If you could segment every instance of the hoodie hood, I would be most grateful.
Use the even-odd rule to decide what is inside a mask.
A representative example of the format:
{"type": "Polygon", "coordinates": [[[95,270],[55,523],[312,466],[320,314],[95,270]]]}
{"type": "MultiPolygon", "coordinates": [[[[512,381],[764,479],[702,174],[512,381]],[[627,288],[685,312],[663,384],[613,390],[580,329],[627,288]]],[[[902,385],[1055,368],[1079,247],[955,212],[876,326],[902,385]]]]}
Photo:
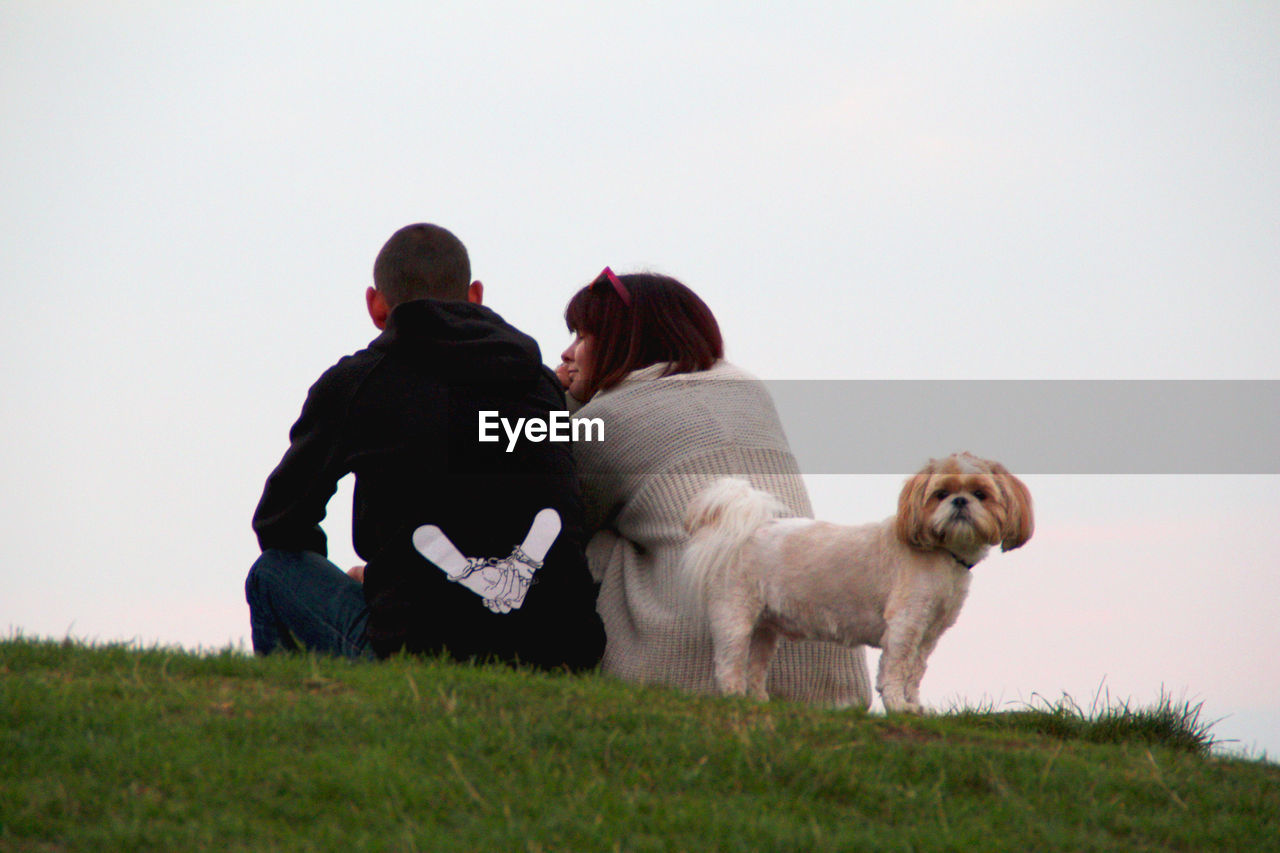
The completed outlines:
{"type": "Polygon", "coordinates": [[[491,381],[496,380],[526,380],[536,376],[543,370],[540,350],[535,340],[507,323],[488,307],[467,302],[425,299],[403,303],[394,309],[382,334],[371,343],[370,347],[423,365],[432,371],[455,380],[491,381]]]}

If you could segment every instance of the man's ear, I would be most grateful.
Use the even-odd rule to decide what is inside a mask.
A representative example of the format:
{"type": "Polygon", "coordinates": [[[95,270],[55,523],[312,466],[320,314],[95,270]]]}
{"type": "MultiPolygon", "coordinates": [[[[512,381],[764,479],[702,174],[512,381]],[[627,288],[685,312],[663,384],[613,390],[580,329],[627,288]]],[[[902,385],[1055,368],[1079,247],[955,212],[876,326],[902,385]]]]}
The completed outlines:
{"type": "Polygon", "coordinates": [[[483,303],[483,284],[478,280],[472,282],[469,286],[467,296],[467,302],[479,305],[483,303]]]}
{"type": "Polygon", "coordinates": [[[374,287],[370,285],[366,292],[366,302],[369,315],[376,328],[380,330],[384,330],[390,314],[390,310],[383,295],[374,287]]]}

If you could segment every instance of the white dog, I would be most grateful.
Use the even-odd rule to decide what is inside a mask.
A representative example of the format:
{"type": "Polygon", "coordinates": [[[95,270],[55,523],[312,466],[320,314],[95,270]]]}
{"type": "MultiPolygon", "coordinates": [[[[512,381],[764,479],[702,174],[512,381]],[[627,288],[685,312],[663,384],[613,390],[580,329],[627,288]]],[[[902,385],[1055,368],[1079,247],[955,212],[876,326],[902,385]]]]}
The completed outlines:
{"type": "Polygon", "coordinates": [[[773,497],[731,477],[714,482],[691,503],[684,523],[691,536],[683,561],[683,577],[706,611],[714,646],[714,675],[720,692],[766,698],[765,680],[779,637],[873,646],[882,650],[876,686],[888,711],[920,712],[919,689],[927,660],[941,634],[956,621],[970,583],[970,569],[996,544],[1009,551],[1029,540],[1034,526],[1031,496],[1023,483],[998,464],[964,453],[933,461],[904,484],[896,516],[878,524],[846,526],[808,519],[774,517],[785,508],[773,497]]]}

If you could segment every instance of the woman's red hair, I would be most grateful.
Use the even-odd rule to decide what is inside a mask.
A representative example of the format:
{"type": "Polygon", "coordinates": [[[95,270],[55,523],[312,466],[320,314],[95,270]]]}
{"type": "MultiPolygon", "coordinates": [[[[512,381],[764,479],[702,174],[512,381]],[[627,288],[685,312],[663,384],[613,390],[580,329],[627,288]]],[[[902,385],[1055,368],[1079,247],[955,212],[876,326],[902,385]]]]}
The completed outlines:
{"type": "Polygon", "coordinates": [[[570,332],[594,339],[594,359],[590,395],[614,386],[632,371],[658,363],[668,363],[663,376],[705,370],[723,356],[723,340],[715,317],[704,302],[685,285],[671,277],[649,273],[619,275],[631,301],[629,307],[607,279],[600,279],[578,291],[566,306],[565,319],[570,332]]]}

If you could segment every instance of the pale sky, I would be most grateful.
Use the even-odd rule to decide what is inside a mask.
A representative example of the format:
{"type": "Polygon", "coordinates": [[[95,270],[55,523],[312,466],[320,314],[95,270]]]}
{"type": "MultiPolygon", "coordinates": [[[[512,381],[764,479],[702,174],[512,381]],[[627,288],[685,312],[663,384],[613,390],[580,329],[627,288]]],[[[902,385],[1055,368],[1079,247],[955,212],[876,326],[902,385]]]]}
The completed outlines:
{"type": "MultiPolygon", "coordinates": [[[[490,306],[538,339],[550,364],[568,341],[561,316],[566,299],[604,266],[668,272],[695,288],[720,318],[731,359],[765,379],[1280,379],[1280,4],[1183,2],[764,3],[0,3],[0,351],[3,355],[0,532],[8,547],[0,631],[207,648],[249,643],[243,577],[258,552],[249,519],[311,381],[376,334],[362,308],[374,254],[396,228],[420,220],[449,226],[467,244],[490,306]]],[[[1075,474],[1022,471],[1037,501],[1038,533],[1023,549],[981,563],[960,621],[942,640],[923,685],[926,703],[1054,700],[1065,690],[1086,706],[1099,689],[1143,705],[1164,691],[1203,703],[1217,735],[1280,756],[1279,477],[1075,474]]],[[[891,514],[901,476],[809,476],[819,516],[858,523],[891,514]]],[[[330,505],[331,557],[351,565],[349,482],[330,505]]],[[[919,461],[964,447],[921,447],[919,461]]]]}

